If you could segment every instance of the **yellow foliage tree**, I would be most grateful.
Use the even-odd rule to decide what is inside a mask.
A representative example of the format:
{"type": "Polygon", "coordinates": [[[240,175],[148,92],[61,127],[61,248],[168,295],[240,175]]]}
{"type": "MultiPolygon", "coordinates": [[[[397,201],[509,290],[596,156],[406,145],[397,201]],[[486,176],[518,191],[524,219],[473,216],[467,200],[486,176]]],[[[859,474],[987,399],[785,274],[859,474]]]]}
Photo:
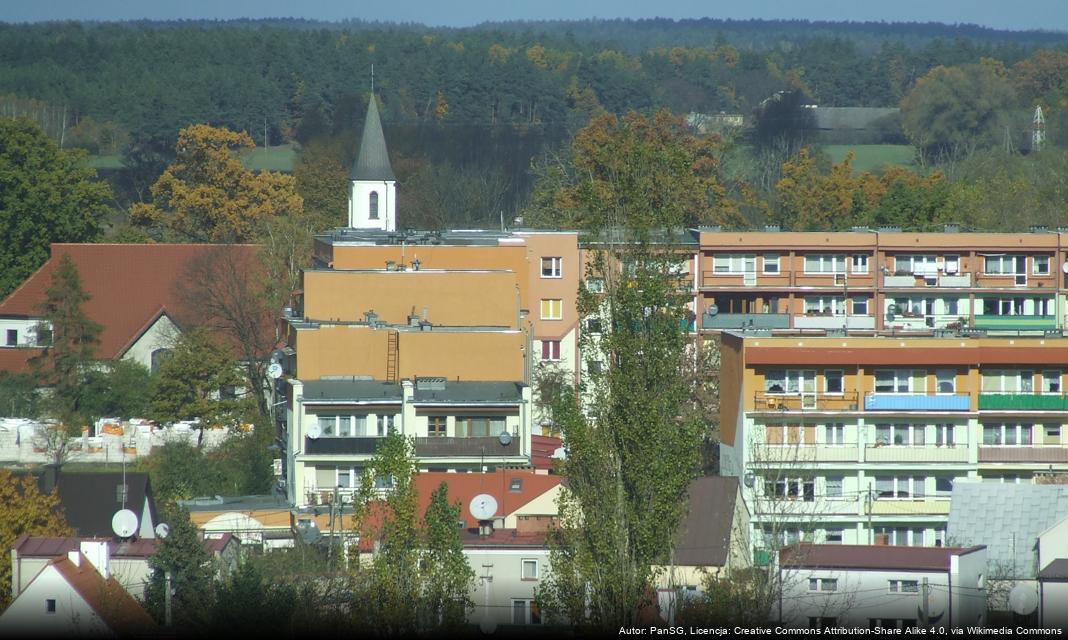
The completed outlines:
{"type": "MultiPolygon", "coordinates": [[[[46,536],[66,536],[74,534],[65,519],[56,491],[46,494],[40,493],[36,479],[30,475],[25,475],[20,478],[5,470],[0,470],[0,548],[8,552],[14,545],[16,539],[23,534],[46,536]]],[[[4,609],[12,596],[11,589],[11,562],[0,562],[0,610],[4,609]]]]}
{"type": "Polygon", "coordinates": [[[183,129],[179,134],[176,159],[151,188],[152,203],[138,203],[131,208],[131,219],[134,224],[156,230],[164,237],[185,241],[223,243],[247,242],[253,240],[258,221],[275,216],[302,213],[303,201],[297,192],[294,177],[274,172],[255,172],[244,167],[239,156],[241,151],[256,147],[249,134],[201,124],[183,129]]]}

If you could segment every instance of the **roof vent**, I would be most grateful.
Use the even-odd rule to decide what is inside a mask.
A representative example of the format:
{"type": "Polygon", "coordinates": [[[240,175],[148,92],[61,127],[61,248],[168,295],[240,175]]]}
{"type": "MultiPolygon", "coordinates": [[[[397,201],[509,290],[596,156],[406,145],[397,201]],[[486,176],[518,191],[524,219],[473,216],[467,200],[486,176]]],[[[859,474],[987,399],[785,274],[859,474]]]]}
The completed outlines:
{"type": "Polygon", "coordinates": [[[944,233],[960,233],[961,229],[961,225],[958,223],[945,223],[944,226],[944,233]]]}
{"type": "Polygon", "coordinates": [[[1030,233],[1045,233],[1049,232],[1049,225],[1030,225],[1030,233]]]}
{"type": "Polygon", "coordinates": [[[419,327],[421,319],[419,315],[415,312],[415,308],[412,307],[412,311],[407,317],[408,322],[408,326],[413,327],[419,327]]]}
{"type": "Polygon", "coordinates": [[[870,228],[866,226],[852,226],[851,229],[854,232],[869,232],[870,228]]]}
{"type": "Polygon", "coordinates": [[[416,389],[422,391],[444,391],[446,384],[446,377],[416,377],[416,389]]]}
{"type": "Polygon", "coordinates": [[[364,313],[364,318],[366,323],[372,327],[378,327],[379,317],[372,309],[364,313]]]}
{"type": "Polygon", "coordinates": [[[766,232],[772,233],[776,233],[781,231],[781,226],[777,225],[769,224],[770,225],[765,225],[764,230],[766,232]]]}
{"type": "Polygon", "coordinates": [[[395,261],[391,260],[387,260],[385,264],[386,264],[386,271],[396,271],[397,269],[397,265],[395,261]]]}
{"type": "Polygon", "coordinates": [[[878,227],[878,231],[882,232],[891,233],[900,233],[903,229],[899,226],[891,226],[882,226],[878,227]]]}

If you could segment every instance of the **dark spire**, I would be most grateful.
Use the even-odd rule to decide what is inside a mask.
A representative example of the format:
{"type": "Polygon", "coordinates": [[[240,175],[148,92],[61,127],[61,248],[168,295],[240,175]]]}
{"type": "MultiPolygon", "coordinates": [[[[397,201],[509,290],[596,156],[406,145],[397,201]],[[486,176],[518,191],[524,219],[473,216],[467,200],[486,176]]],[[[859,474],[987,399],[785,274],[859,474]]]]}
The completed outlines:
{"type": "Polygon", "coordinates": [[[369,104],[358,155],[352,169],[351,180],[386,181],[395,181],[396,179],[389,160],[388,153],[375,96],[372,94],[369,104]]]}

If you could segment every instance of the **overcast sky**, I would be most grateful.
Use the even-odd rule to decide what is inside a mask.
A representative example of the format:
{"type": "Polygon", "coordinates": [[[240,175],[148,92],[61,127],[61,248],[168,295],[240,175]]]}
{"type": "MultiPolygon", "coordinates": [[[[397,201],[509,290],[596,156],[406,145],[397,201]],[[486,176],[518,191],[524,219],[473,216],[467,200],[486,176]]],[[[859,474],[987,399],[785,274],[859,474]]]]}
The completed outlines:
{"type": "Polygon", "coordinates": [[[967,23],[1006,29],[1039,29],[1068,31],[1068,0],[793,0],[551,0],[93,0],[0,0],[0,21],[166,19],[212,19],[296,17],[334,21],[348,18],[402,22],[418,22],[430,25],[467,26],[486,21],[530,19],[633,18],[667,17],[677,19],[707,17],[745,19],[797,18],[815,20],[900,21],[967,23]]]}

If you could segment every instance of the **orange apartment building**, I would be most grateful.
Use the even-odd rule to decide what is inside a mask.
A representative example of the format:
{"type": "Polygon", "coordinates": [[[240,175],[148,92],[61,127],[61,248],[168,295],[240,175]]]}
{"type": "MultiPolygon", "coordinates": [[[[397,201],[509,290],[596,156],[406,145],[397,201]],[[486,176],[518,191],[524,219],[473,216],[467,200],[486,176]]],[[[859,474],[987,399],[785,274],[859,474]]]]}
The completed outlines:
{"type": "Polygon", "coordinates": [[[1057,337],[837,337],[726,332],[721,335],[721,474],[741,477],[743,497],[751,510],[755,546],[771,547],[774,540],[786,544],[801,537],[818,542],[854,544],[946,545],[945,528],[954,481],[1031,482],[1036,474],[1068,471],[1068,398],[1064,392],[1068,365],[1068,339],[1057,337]]]}

